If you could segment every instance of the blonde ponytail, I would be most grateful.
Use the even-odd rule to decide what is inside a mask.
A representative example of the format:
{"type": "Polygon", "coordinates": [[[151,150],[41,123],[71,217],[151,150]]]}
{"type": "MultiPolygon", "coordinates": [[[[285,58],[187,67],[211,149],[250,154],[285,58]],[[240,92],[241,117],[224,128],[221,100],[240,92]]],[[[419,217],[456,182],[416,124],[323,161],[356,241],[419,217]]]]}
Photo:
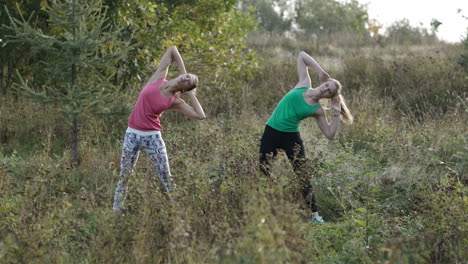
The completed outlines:
{"type": "Polygon", "coordinates": [[[341,83],[337,80],[332,78],[329,79],[334,82],[336,85],[338,89],[337,90],[337,95],[335,95],[335,97],[338,96],[340,101],[341,106],[341,110],[340,114],[341,116],[341,120],[343,120],[343,122],[349,125],[351,125],[353,122],[354,118],[346,104],[345,100],[341,93],[342,87],[341,83]]]}
{"type": "Polygon", "coordinates": [[[354,118],[346,104],[346,103],[343,96],[340,93],[339,95],[341,106],[341,118],[345,124],[351,125],[353,122],[354,118]]]}

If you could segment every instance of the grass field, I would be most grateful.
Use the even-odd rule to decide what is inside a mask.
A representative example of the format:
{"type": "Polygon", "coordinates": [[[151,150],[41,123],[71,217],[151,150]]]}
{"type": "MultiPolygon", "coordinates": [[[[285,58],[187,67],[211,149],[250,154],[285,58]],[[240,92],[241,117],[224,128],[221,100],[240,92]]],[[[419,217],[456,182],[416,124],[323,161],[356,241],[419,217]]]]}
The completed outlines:
{"type": "MultiPolygon", "coordinates": [[[[120,216],[112,213],[111,206],[119,169],[121,144],[126,126],[127,116],[105,121],[92,119],[80,130],[81,167],[69,167],[71,157],[69,128],[53,107],[36,104],[9,93],[0,99],[0,258],[2,263],[465,263],[468,258],[467,208],[468,119],[467,74],[456,62],[460,46],[440,43],[424,46],[384,46],[343,47],[338,45],[314,45],[309,48],[307,42],[255,38],[249,44],[263,56],[262,68],[256,78],[222,90],[200,88],[197,94],[208,116],[204,121],[193,121],[169,111],[163,117],[163,135],[169,154],[171,169],[179,189],[175,201],[169,201],[155,177],[156,173],[146,155],[142,154],[131,180],[126,213],[120,216]],[[320,211],[327,224],[312,224],[298,192],[298,184],[285,155],[281,154],[273,165],[273,181],[268,181],[258,170],[258,149],[265,122],[279,100],[296,82],[295,53],[305,49],[335,78],[342,82],[344,95],[355,118],[352,126],[341,125],[337,138],[328,142],[312,119],[303,122],[301,129],[320,211]]],[[[135,102],[137,91],[128,94],[128,101],[135,102]]],[[[312,72],[315,84],[318,77],[312,72]]]]}

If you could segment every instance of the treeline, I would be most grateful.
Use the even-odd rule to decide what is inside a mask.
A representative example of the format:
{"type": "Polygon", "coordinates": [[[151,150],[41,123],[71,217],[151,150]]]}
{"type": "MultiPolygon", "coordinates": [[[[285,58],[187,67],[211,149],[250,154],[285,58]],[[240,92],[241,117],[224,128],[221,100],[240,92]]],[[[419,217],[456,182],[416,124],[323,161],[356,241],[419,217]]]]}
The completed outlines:
{"type": "MultiPolygon", "coordinates": [[[[0,0],[0,21],[2,25],[0,32],[2,44],[0,52],[0,67],[1,73],[0,90],[3,95],[11,90],[16,71],[33,80],[39,88],[50,76],[37,76],[35,66],[51,59],[43,52],[45,47],[32,42],[25,43],[27,36],[23,33],[31,28],[36,29],[40,41],[52,38],[58,40],[62,39],[74,29],[72,25],[66,29],[51,18],[51,13],[56,11],[59,16],[64,14],[54,8],[59,4],[66,3],[70,6],[75,5],[77,14],[87,8],[97,7],[102,10],[88,17],[84,25],[95,26],[92,22],[98,16],[103,16],[105,21],[103,34],[113,33],[114,42],[97,43],[97,47],[103,54],[123,43],[130,44],[124,55],[112,65],[112,84],[118,84],[123,91],[136,83],[140,84],[158,63],[158,59],[167,46],[176,45],[186,58],[188,68],[199,74],[209,73],[212,77],[209,84],[215,87],[220,87],[231,81],[247,78],[253,74],[257,60],[253,52],[247,49],[243,38],[256,27],[250,13],[242,12],[235,8],[237,1],[200,0],[186,1],[175,1],[165,0],[161,1],[141,0],[113,1],[89,0],[26,0],[22,1],[0,0]],[[25,41],[18,42],[18,36],[23,36],[25,41]]],[[[72,17],[62,18],[72,21],[72,17]]],[[[79,19],[79,14],[74,19],[79,19]]]]}
{"type": "MultiPolygon", "coordinates": [[[[344,2],[333,0],[230,0],[226,1],[212,0],[203,1],[199,0],[175,1],[167,0],[128,0],[124,1],[96,0],[89,1],[79,0],[23,0],[19,1],[7,0],[0,0],[0,80],[0,93],[4,94],[11,89],[17,71],[34,79],[38,86],[44,82],[35,72],[34,64],[47,59],[37,46],[28,45],[23,42],[13,42],[19,35],[12,20],[28,21],[29,26],[40,31],[42,35],[60,39],[65,32],[54,23],[47,11],[62,2],[75,3],[82,8],[86,2],[91,6],[99,5],[102,10],[95,16],[104,16],[107,26],[103,33],[112,31],[117,42],[131,44],[124,57],[112,65],[112,84],[118,84],[123,91],[133,84],[141,82],[154,67],[163,50],[170,45],[177,45],[187,58],[189,68],[200,74],[209,73],[212,77],[206,85],[222,88],[234,81],[248,79],[255,75],[259,60],[255,53],[246,46],[245,38],[251,31],[262,32],[283,36],[293,34],[295,38],[309,39],[351,36],[354,42],[383,45],[387,43],[408,44],[418,44],[437,41],[436,33],[441,22],[433,20],[430,29],[411,26],[408,20],[397,21],[387,29],[384,36],[381,23],[368,17],[367,7],[354,0],[344,2]]],[[[100,48],[109,50],[121,44],[107,42],[100,48]]],[[[91,16],[86,23],[93,21],[91,16]]]]}
{"type": "Polygon", "coordinates": [[[295,37],[314,35],[316,37],[343,35],[353,35],[355,39],[360,38],[367,42],[373,41],[383,46],[385,43],[400,44],[420,44],[429,42],[433,42],[437,40],[436,34],[439,26],[444,23],[432,18],[430,29],[411,25],[407,19],[396,21],[383,32],[383,26],[379,21],[370,18],[367,9],[367,5],[361,4],[355,0],[348,1],[326,0],[246,0],[241,3],[244,10],[249,10],[252,6],[258,22],[260,30],[272,34],[298,33],[295,37]]]}
{"type": "MultiPolygon", "coordinates": [[[[214,101],[224,102],[227,91],[237,90],[255,77],[261,67],[261,58],[246,41],[248,35],[253,32],[256,36],[266,32],[287,40],[291,33],[297,42],[287,49],[293,52],[299,48],[298,41],[307,42],[312,39],[313,49],[319,50],[319,43],[329,43],[329,39],[352,36],[341,41],[348,47],[353,45],[383,45],[391,42],[420,44],[425,41],[437,41],[435,34],[441,22],[433,21],[431,31],[413,27],[405,20],[397,22],[388,29],[385,39],[380,38],[378,22],[369,20],[366,7],[354,0],[345,3],[332,0],[297,1],[279,0],[192,0],[182,1],[160,0],[131,0],[121,1],[99,0],[0,0],[1,41],[0,60],[0,94],[27,97],[37,102],[56,105],[58,110],[70,125],[73,142],[74,163],[79,164],[79,130],[88,118],[98,116],[105,118],[112,116],[128,114],[130,107],[124,97],[139,89],[158,64],[158,59],[168,46],[176,45],[183,55],[188,70],[204,77],[201,84],[208,95],[214,101]]],[[[214,104],[210,105],[214,114],[222,112],[225,108],[224,103],[214,104]]],[[[466,70],[466,39],[465,48],[457,60],[466,70]]]]}
{"type": "Polygon", "coordinates": [[[123,91],[137,90],[145,81],[158,64],[163,51],[169,46],[176,45],[183,55],[188,69],[202,76],[211,76],[202,84],[207,88],[214,87],[214,91],[231,87],[235,83],[246,79],[253,75],[257,66],[257,56],[247,48],[244,39],[248,32],[254,29],[255,24],[248,13],[242,12],[235,8],[236,1],[158,1],[140,0],[118,1],[84,0],[63,0],[39,1],[2,1],[2,34],[6,37],[1,54],[1,90],[3,95],[11,91],[44,104],[53,104],[69,124],[72,136],[73,164],[77,165],[81,162],[78,148],[81,128],[90,117],[100,116],[107,118],[112,116],[128,114],[130,107],[123,91]]]}

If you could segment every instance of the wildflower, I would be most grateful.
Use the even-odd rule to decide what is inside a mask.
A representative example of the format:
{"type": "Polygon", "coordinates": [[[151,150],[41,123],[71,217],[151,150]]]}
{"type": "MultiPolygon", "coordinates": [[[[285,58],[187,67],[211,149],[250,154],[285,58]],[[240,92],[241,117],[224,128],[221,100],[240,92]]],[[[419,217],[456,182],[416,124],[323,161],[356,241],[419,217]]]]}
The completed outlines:
{"type": "Polygon", "coordinates": [[[327,177],[331,177],[333,174],[330,172],[326,174],[327,177]]]}

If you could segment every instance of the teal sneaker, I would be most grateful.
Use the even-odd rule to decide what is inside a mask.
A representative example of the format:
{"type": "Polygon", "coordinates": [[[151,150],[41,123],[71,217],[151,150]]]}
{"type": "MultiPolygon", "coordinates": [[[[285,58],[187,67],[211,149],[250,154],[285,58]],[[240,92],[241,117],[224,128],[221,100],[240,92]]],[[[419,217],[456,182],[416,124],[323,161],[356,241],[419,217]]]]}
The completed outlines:
{"type": "Polygon", "coordinates": [[[312,219],[312,223],[325,223],[325,222],[321,216],[313,216],[312,219]]]}

